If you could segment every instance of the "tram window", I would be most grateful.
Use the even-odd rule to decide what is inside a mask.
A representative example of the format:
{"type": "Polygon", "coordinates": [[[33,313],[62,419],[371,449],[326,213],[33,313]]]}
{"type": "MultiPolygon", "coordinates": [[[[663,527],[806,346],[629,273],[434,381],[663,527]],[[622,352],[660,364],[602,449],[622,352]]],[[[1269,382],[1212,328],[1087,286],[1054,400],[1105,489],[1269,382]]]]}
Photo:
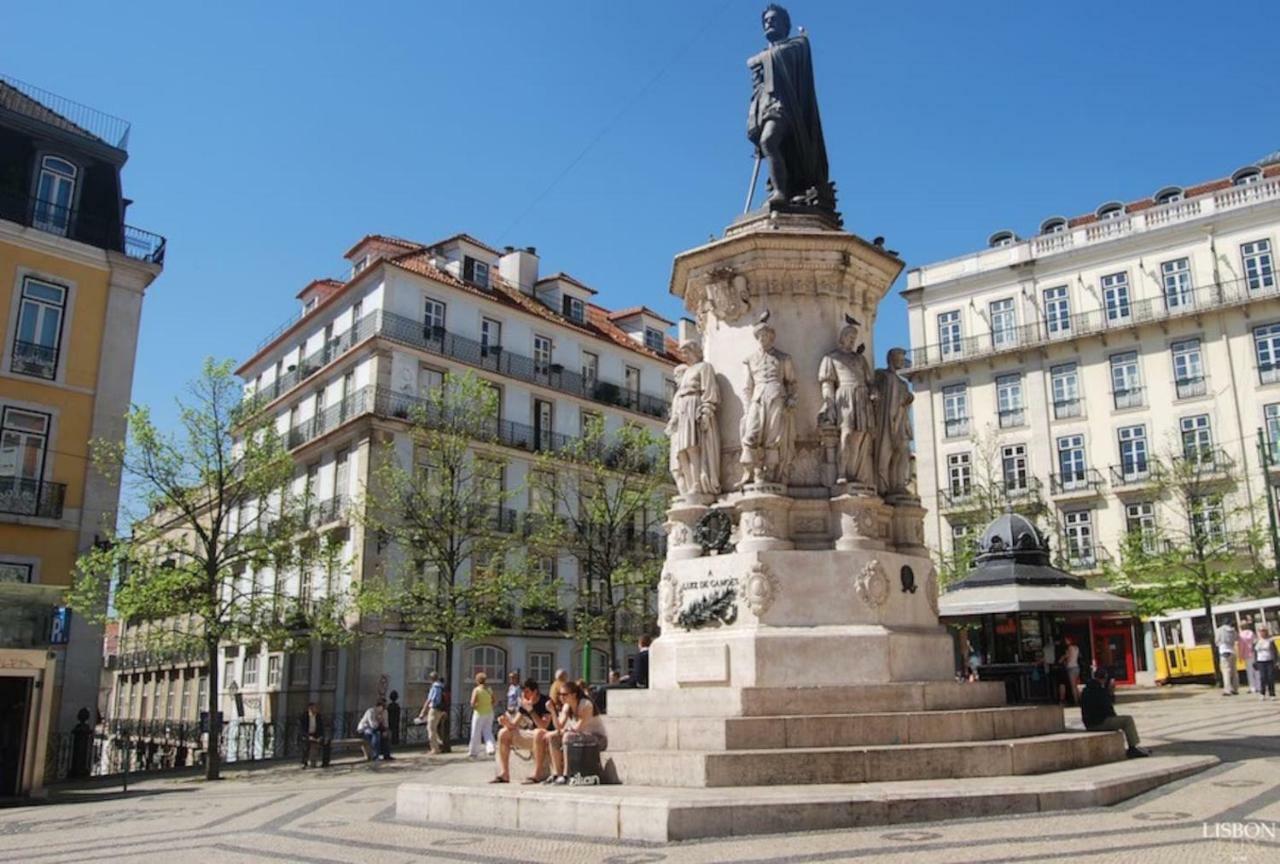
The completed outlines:
{"type": "Polygon", "coordinates": [[[1238,627],[1236,616],[1235,612],[1223,612],[1221,613],[1215,613],[1214,617],[1215,623],[1215,629],[1229,623],[1232,627],[1238,627]]]}
{"type": "Polygon", "coordinates": [[[1265,619],[1269,625],[1269,629],[1273,635],[1280,632],[1280,607],[1273,606],[1265,609],[1265,619]]]}
{"type": "Polygon", "coordinates": [[[1213,641],[1212,635],[1212,629],[1208,624],[1208,620],[1205,615],[1201,614],[1192,618],[1192,627],[1193,637],[1196,645],[1211,645],[1213,641]]]}
{"type": "Polygon", "coordinates": [[[1161,642],[1165,646],[1181,645],[1182,641],[1182,630],[1181,621],[1176,619],[1171,621],[1164,621],[1160,623],[1162,638],[1161,642]]]}

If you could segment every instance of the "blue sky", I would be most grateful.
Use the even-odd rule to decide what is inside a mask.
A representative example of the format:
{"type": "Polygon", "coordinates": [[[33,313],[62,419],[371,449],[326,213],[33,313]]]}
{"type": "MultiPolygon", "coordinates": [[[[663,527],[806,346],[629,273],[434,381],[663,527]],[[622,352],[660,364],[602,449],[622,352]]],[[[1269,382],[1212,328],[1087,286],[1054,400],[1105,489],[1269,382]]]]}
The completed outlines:
{"type": "MultiPolygon", "coordinates": [[[[759,2],[531,2],[59,3],[56,28],[48,4],[8,1],[0,34],[0,71],[133,122],[125,180],[131,223],[169,237],[167,268],[145,303],[133,397],[168,417],[172,398],[206,355],[242,358],[297,307],[294,295],[311,277],[342,274],[341,253],[366,232],[389,233],[428,241],[464,230],[494,245],[537,245],[546,270],[564,269],[597,288],[607,306],[647,303],[674,317],[682,311],[666,291],[672,256],[722,230],[741,208],[752,163],[744,129],[748,82],[744,59],[760,48],[759,2]]],[[[865,236],[884,235],[912,266],[976,250],[997,227],[1031,234],[1044,216],[1088,212],[1104,200],[1141,198],[1167,183],[1185,184],[1226,174],[1280,146],[1275,90],[1280,54],[1267,36],[1280,24],[1280,4],[1208,3],[825,2],[796,0],[791,17],[810,32],[829,156],[847,228],[865,236]]],[[[877,346],[905,342],[905,308],[895,292],[879,310],[877,346]]]]}

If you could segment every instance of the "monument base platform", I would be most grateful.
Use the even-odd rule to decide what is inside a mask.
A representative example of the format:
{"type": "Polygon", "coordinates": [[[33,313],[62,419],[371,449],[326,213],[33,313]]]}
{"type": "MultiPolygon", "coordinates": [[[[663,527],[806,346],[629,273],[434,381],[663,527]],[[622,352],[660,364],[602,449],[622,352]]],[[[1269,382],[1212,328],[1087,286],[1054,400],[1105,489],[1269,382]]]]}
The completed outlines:
{"type": "Polygon", "coordinates": [[[496,828],[545,835],[568,834],[609,839],[660,843],[693,839],[850,828],[1110,806],[1218,764],[1213,756],[1155,756],[1146,759],[1126,760],[1074,770],[1030,776],[974,777],[964,779],[815,785],[779,785],[705,789],[634,786],[577,787],[486,785],[493,772],[492,762],[459,764],[433,772],[431,782],[402,783],[397,793],[397,817],[403,821],[489,830],[496,828]]]}

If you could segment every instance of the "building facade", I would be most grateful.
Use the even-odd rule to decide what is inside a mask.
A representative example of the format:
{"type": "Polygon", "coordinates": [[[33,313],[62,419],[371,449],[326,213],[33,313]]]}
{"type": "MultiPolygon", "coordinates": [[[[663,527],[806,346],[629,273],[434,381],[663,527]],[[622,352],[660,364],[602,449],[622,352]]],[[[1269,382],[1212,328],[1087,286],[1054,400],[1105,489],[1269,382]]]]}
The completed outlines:
{"type": "MultiPolygon", "coordinates": [[[[505,464],[498,482],[510,490],[523,489],[539,455],[563,447],[598,417],[609,431],[631,422],[661,432],[667,416],[674,362],[667,321],[644,306],[611,312],[593,302],[594,290],[565,273],[539,274],[539,258],[534,248],[496,250],[464,234],[428,245],[376,235],[363,238],[345,256],[352,270],[349,279],[314,281],[299,294],[300,316],[269,337],[238,370],[259,410],[269,411],[298,464],[297,492],[317,501],[319,529],[340,538],[348,565],[331,586],[299,573],[278,576],[285,596],[315,598],[375,571],[385,550],[350,511],[366,489],[374,450],[389,441],[404,460],[412,458],[407,422],[412,408],[449,375],[470,372],[497,388],[500,414],[498,444],[489,444],[505,464]]],[[[441,671],[452,682],[455,705],[465,702],[466,682],[481,670],[498,683],[511,671],[549,683],[557,667],[579,672],[582,664],[561,624],[555,629],[522,629],[518,620],[489,638],[457,647],[454,669],[444,670],[437,647],[413,642],[407,633],[388,633],[343,646],[312,645],[310,650],[285,654],[253,646],[227,646],[222,659],[220,707],[230,722],[275,722],[299,715],[313,699],[331,717],[356,716],[376,698],[396,690],[410,717],[425,700],[428,672],[441,671]]],[[[591,678],[602,680],[609,666],[626,667],[626,660],[596,649],[591,658],[591,678]]],[[[514,532],[532,502],[517,498],[502,523],[514,532]]],[[[641,530],[659,548],[663,515],[653,512],[641,530]]],[[[553,565],[566,586],[576,586],[573,560],[565,556],[553,565]]]]}
{"type": "Polygon", "coordinates": [[[80,711],[99,714],[102,631],[68,612],[62,604],[76,558],[114,525],[120,478],[99,473],[90,462],[90,440],[121,441],[130,397],[143,293],[162,270],[164,238],[127,226],[120,174],[127,157],[128,123],[0,75],[0,318],[5,341],[0,356],[0,712],[4,753],[0,797],[40,791],[46,752],[56,735],[70,731],[80,711]]]}

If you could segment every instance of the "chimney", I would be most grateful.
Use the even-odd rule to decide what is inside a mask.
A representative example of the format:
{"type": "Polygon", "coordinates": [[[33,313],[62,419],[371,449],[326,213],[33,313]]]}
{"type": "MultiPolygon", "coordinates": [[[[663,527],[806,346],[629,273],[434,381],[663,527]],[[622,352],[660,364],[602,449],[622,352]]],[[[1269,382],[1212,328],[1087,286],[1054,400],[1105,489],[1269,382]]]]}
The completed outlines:
{"type": "Polygon", "coordinates": [[[700,341],[700,336],[695,322],[688,318],[681,318],[677,325],[677,342],[682,345],[687,342],[694,341],[700,341]]]}
{"type": "Polygon", "coordinates": [[[534,286],[538,279],[539,259],[534,246],[523,249],[508,247],[499,260],[499,275],[505,281],[518,287],[521,292],[533,296],[534,286]]]}

